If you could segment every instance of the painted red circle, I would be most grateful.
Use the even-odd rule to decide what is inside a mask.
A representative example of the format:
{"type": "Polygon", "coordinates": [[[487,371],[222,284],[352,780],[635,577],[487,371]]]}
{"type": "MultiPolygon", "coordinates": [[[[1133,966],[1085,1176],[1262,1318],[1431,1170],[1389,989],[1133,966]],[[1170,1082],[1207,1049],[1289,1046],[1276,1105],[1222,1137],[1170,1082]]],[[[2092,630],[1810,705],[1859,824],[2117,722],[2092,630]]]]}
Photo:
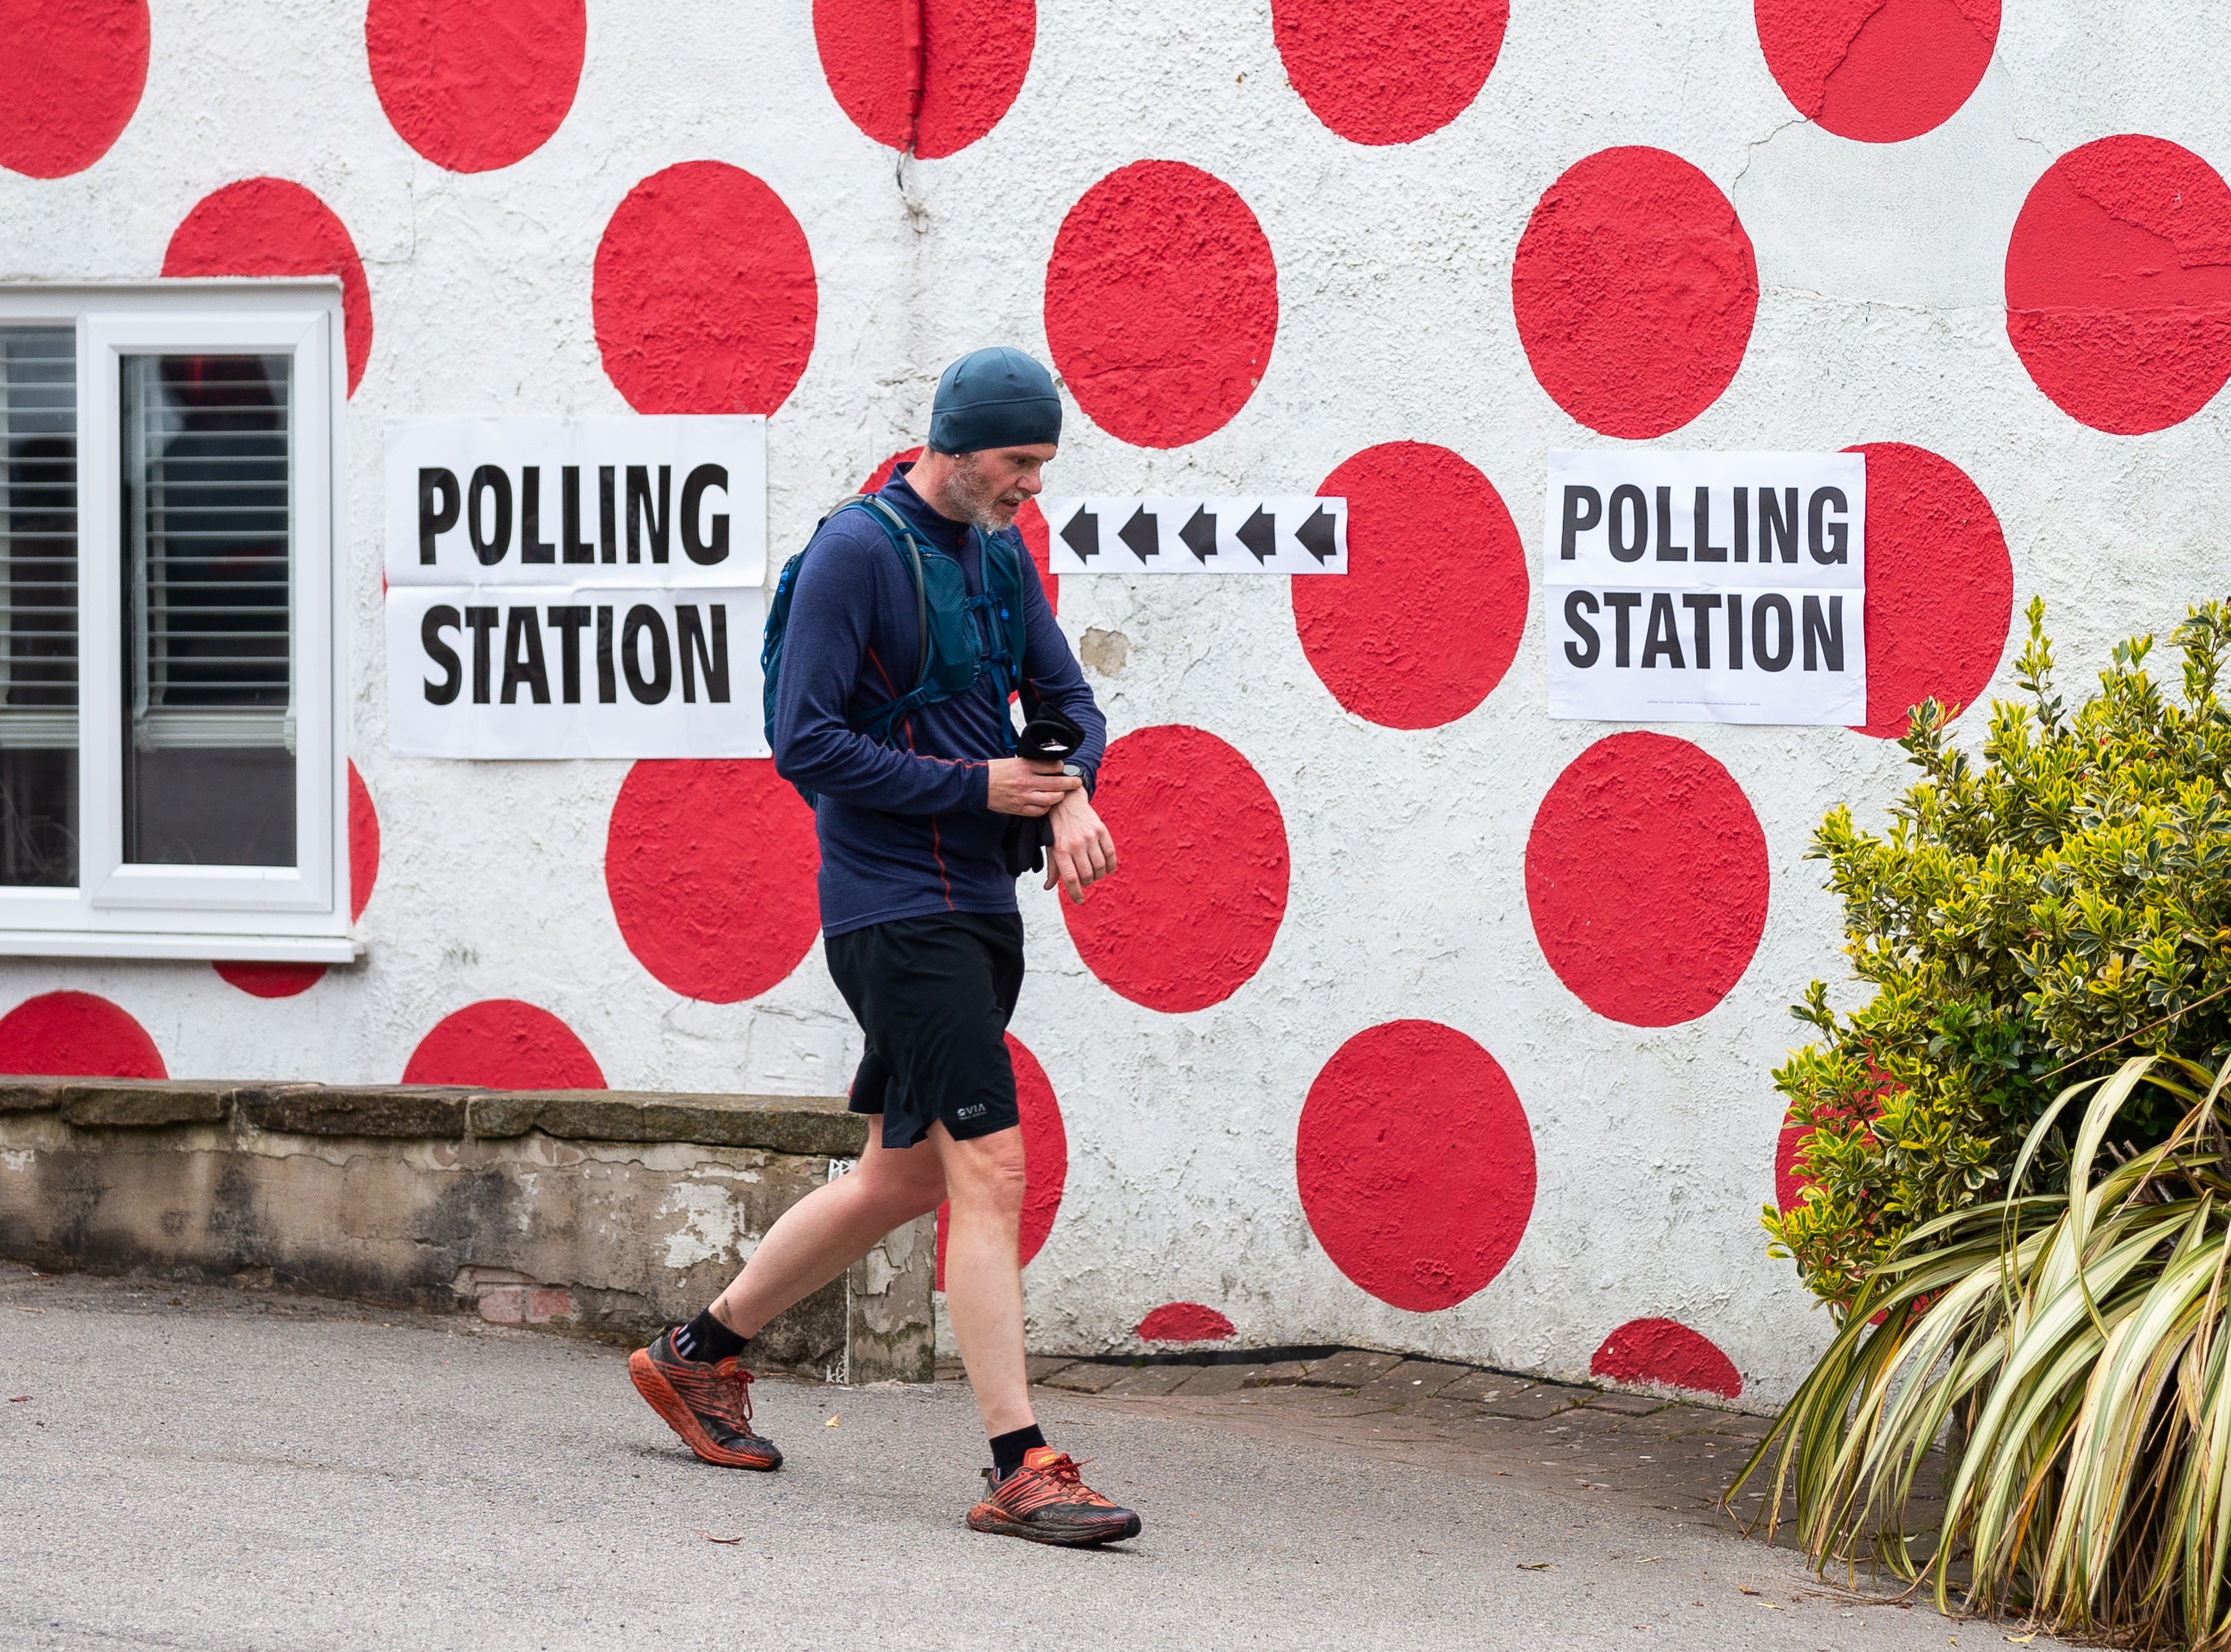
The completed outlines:
{"type": "Polygon", "coordinates": [[[350,906],[352,921],[360,918],[376,884],[380,858],[380,831],[378,817],[372,797],[352,759],[347,767],[348,794],[347,838],[349,854],[350,906]]]}
{"type": "Polygon", "coordinates": [[[2086,144],[2058,158],[2029,191],[2009,238],[2005,275],[2008,335],[2036,385],[2069,416],[2105,433],[2140,435],[2176,424],[2208,405],[2231,375],[2231,190],[2206,159],[2174,144],[2144,135],[2118,135],[2086,144]]]}
{"type": "Polygon", "coordinates": [[[106,998],[75,991],[56,991],[29,998],[0,1018],[0,1072],[24,1075],[158,1079],[168,1076],[162,1057],[152,1038],[132,1015],[106,998]]]}
{"type": "Polygon", "coordinates": [[[1670,1318],[1654,1318],[1630,1321],[1613,1331],[1598,1349],[1591,1362],[1591,1373],[1609,1382],[1711,1394],[1731,1399],[1740,1396],[1745,1384],[1736,1367],[1719,1348],[1699,1333],[1670,1318]]]}
{"type": "MultiPolygon", "coordinates": [[[[918,0],[922,35],[921,99],[911,151],[918,159],[933,159],[952,155],[988,133],[1007,111],[1023,86],[1035,46],[1035,0],[918,0]]],[[[904,151],[909,145],[908,49],[904,30],[886,0],[813,0],[812,24],[824,73],[833,96],[857,128],[879,144],[904,151]]]]}
{"type": "Polygon", "coordinates": [[[212,966],[216,973],[229,984],[255,997],[275,1000],[297,995],[314,986],[327,974],[327,966],[318,963],[296,963],[269,962],[215,962],[212,966]]]}
{"type": "Polygon", "coordinates": [[[1502,1273],[1523,1237],[1536,1197],[1536,1163],[1530,1128],[1523,1104],[1501,1066],[1484,1047],[1452,1028],[1427,1020],[1396,1020],[1364,1030],[1345,1042],[1318,1073],[1303,1104],[1297,1137],[1297,1174],[1303,1210],[1321,1247],[1345,1276],[1371,1295],[1400,1308],[1421,1312],[1449,1308],[1475,1294],[1502,1273]]]}
{"type": "Polygon", "coordinates": [[[314,193],[297,183],[273,177],[257,177],[227,185],[202,198],[178,226],[166,249],[162,272],[165,277],[333,275],[341,280],[348,392],[353,394],[365,369],[373,333],[372,306],[363,266],[346,225],[314,193]]]}
{"type": "MultiPolygon", "coordinates": [[[[1018,513],[1014,522],[1039,572],[1050,610],[1057,615],[1059,598],[1058,580],[1051,569],[1049,530],[1042,512],[1035,500],[1026,501],[1018,513]]],[[[896,452],[880,463],[860,485],[858,491],[863,494],[874,493],[888,483],[898,465],[919,460],[924,450],[917,445],[896,452]]]]}
{"type": "Polygon", "coordinates": [[[1142,1341],[1184,1344],[1228,1340],[1236,1335],[1236,1327],[1225,1315],[1210,1306],[1191,1302],[1174,1302],[1159,1306],[1147,1314],[1135,1326],[1135,1333],[1142,1341]]]}
{"type": "Polygon", "coordinates": [[[0,0],[0,166],[37,178],[57,178],[84,171],[107,153],[133,119],[144,91],[149,62],[150,21],[146,0],[0,0]]]}
{"type": "Polygon", "coordinates": [[[1677,155],[1646,146],[1599,151],[1568,169],[1540,198],[1519,243],[1512,267],[1512,298],[1520,339],[1542,389],[1575,420],[1607,436],[1639,439],[1663,436],[1698,417],[1727,387],[1743,360],[1757,305],[1758,282],[1751,243],[1731,204],[1707,176],[1677,155]]]}
{"type": "Polygon", "coordinates": [[[1050,554],[1050,530],[1038,503],[1033,499],[1025,502],[1017,513],[1015,525],[1038,570],[1050,612],[1058,616],[1060,592],[1059,580],[1051,570],[1050,554]]]}
{"type": "Polygon", "coordinates": [[[1717,761],[1691,742],[1650,732],[1630,732],[1600,740],[1568,764],[1537,808],[1525,852],[1526,889],[1536,939],[1559,979],[1596,1014],[1631,1025],[1656,1027],[1684,1022],[1709,1012],[1733,988],[1752,958],[1766,920],[1770,880],[1765,838],[1743,788],[1717,761]]]}
{"type": "Polygon", "coordinates": [[[1045,278],[1044,319],[1048,343],[1064,382],[1087,415],[1112,436],[1137,446],[1169,449],[1198,440],[1226,424],[1245,405],[1267,368],[1279,317],[1273,252],[1251,210],[1230,186],[1200,169],[1174,161],[1143,159],[1103,176],[1070,209],[1057,236],[1045,278]]]}
{"type": "Polygon", "coordinates": [[[1083,904],[1062,901],[1063,914],[1083,961],[1103,982],[1131,1001],[1168,1014],[1198,1010],[1226,999],[1255,975],[1271,949],[1286,909],[1290,868],[1283,818],[1274,796],[1242,753],[1212,735],[1185,724],[1141,729],[1110,743],[1098,773],[1094,805],[1114,839],[1121,863],[1116,873],[1089,891],[1083,904]]]}
{"type": "Polygon", "coordinates": [[[1762,51],[1777,82],[1799,113],[1839,137],[1871,143],[1898,143],[1930,131],[1955,113],[1976,87],[1992,55],[2001,23],[2001,0],[1754,0],[1755,22],[1762,51]]]}
{"type": "Polygon", "coordinates": [[[893,453],[876,467],[862,483],[857,491],[863,495],[877,492],[889,482],[900,464],[911,463],[920,459],[924,450],[922,445],[917,444],[893,453]]]}
{"type": "Polygon", "coordinates": [[[817,333],[818,289],[811,251],[800,225],[778,195],[753,174],[718,161],[694,161],[669,167],[639,182],[616,209],[605,230],[595,257],[592,298],[595,333],[607,376],[637,411],[647,413],[774,413],[807,367],[817,333]]]}
{"type": "Polygon", "coordinates": [[[733,1003],[766,993],[789,975],[806,956],[820,930],[816,881],[819,860],[813,813],[768,760],[639,761],[630,769],[613,805],[608,827],[605,881],[622,936],[639,962],[671,991],[704,1002],[733,1003]]]}
{"type": "Polygon", "coordinates": [[[584,61],[586,29],[585,0],[369,0],[364,30],[372,79],[382,107],[397,133],[423,158],[455,172],[479,172],[511,165],[539,148],[556,132],[572,106],[584,61]]]}
{"type": "Polygon", "coordinates": [[[1799,1171],[1798,1159],[1805,1140],[1810,1130],[1786,1118],[1778,1134],[1775,1163],[1775,1203],[1778,1210],[1785,1215],[1801,1204],[1803,1194],[1812,1181],[1799,1171]]]}
{"type": "Polygon", "coordinates": [[[1849,449],[1866,456],[1866,645],[1868,718],[1861,731],[1880,738],[1901,738],[1908,729],[1910,709],[1932,696],[1950,709],[1971,706],[1995,674],[2005,646],[2013,612],[2014,571],[2004,534],[1988,499],[1960,468],[1927,450],[1897,443],[1874,443],[1849,449]]]}
{"type": "Polygon", "coordinates": [[[1382,726],[1414,729],[1438,726],[1467,715],[1495,688],[1515,657],[1526,620],[1529,586],[1526,552],[1509,512],[1487,477],[1446,448],[1400,441],[1368,448],[1343,462],[1321,484],[1318,494],[1348,500],[1348,572],[1342,577],[1298,577],[1289,581],[1296,630],[1314,671],[1345,709],[1382,726]]]}
{"type": "Polygon", "coordinates": [[[1272,0],[1271,16],[1275,40],[1291,85],[1326,127],[1355,143],[1381,146],[1411,142],[1445,126],[1471,104],[1496,64],[1508,22],[1509,0],[1410,0],[1395,6],[1376,0],[1272,0]]]}
{"type": "MultiPolygon", "coordinates": [[[[1018,1236],[1018,1266],[1027,1266],[1043,1247],[1058,1215],[1069,1164],[1066,1135],[1057,1098],[1042,1065],[1022,1042],[1008,1033],[1005,1040],[1013,1068],[1025,1169],[1025,1188],[1018,1236]]],[[[949,1205],[941,1202],[935,1215],[935,1288],[945,1289],[944,1264],[949,1223],[949,1205]]]]}
{"type": "Polygon", "coordinates": [[[595,1059],[576,1034],[554,1014],[521,1000],[500,999],[478,1001],[445,1017],[420,1040],[403,1073],[402,1083],[534,1090],[605,1088],[605,1079],[595,1059]]]}

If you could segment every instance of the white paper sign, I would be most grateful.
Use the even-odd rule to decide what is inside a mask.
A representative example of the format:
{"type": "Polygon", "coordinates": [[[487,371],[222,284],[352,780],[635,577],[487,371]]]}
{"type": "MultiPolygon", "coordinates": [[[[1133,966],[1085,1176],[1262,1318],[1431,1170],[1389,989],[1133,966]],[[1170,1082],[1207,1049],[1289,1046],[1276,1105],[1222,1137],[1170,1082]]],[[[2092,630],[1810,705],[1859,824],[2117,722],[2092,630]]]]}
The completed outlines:
{"type": "Polygon", "coordinates": [[[1347,570],[1347,500],[1306,496],[1272,497],[1194,497],[1165,496],[1042,498],[1038,502],[1050,527],[1050,567],[1055,574],[1100,573],[1343,574],[1347,570]]]}
{"type": "Polygon", "coordinates": [[[1712,453],[1623,450],[1550,452],[1543,542],[1550,716],[1626,722],[1694,722],[1855,726],[1866,722],[1865,639],[1865,458],[1859,453],[1712,453]]]}
{"type": "Polygon", "coordinates": [[[765,419],[758,417],[423,419],[390,425],[385,471],[390,748],[406,755],[496,759],[765,756],[759,658],[766,571],[765,419]]]}

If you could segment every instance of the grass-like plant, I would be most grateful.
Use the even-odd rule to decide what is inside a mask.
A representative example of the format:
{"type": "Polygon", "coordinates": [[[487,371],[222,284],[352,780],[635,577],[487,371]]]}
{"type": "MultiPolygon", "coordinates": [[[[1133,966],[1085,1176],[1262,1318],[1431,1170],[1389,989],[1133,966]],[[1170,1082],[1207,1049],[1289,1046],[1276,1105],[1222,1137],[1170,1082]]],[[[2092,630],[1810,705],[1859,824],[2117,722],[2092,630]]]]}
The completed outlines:
{"type": "Polygon", "coordinates": [[[1975,1202],[1911,1228],[1894,1241],[1852,1298],[1838,1335],[1736,1481],[1736,1489],[1772,1464],[1763,1520],[1793,1506],[1796,1536],[1819,1565],[1873,1558],[1905,1580],[1932,1585],[1939,1607],[2024,1613],[2053,1629],[2103,1635],[2143,1646],[2231,1648],[2231,1059],[2217,1070],[2156,1053],[2064,1089],[2027,1130],[2001,1198],[1975,1202]],[[2060,1191],[2026,1190],[2065,1114],[2078,1119],[2060,1191]],[[2182,1115],[2164,1140],[2134,1151],[2118,1146],[2125,1124],[2159,1102],[2182,1115]]]}

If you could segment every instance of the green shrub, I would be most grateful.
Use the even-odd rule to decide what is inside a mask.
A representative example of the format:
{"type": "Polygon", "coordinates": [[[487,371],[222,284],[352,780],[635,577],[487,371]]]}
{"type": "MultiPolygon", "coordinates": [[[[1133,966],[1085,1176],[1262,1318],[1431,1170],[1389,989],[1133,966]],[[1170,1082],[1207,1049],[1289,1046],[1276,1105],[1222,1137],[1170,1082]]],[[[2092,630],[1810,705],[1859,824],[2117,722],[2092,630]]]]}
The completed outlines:
{"type": "MultiPolygon", "coordinates": [[[[1873,996],[1849,1016],[1838,1016],[1817,981],[1793,1012],[1821,1034],[1773,1074],[1803,1137],[1796,1168],[1811,1186],[1788,1213],[1763,1212],[1775,1254],[1792,1257],[1815,1293],[1842,1308],[1909,1228],[2003,1195],[2005,1177],[2028,1129],[2066,1086],[2111,1072],[2131,1055],[2172,1054],[2215,1070],[2231,1051],[2231,712],[2216,696],[2231,622],[2224,603],[2194,608],[2171,639],[2182,654],[2182,696],[2167,696],[2145,671],[2151,638],[2119,644],[2094,696],[2070,716],[2053,690],[2042,603],[2034,600],[2017,677],[2029,703],[1996,703],[1980,764],[1947,742],[1948,712],[1933,700],[1915,709],[1904,745],[1920,773],[1880,835],[1859,830],[1842,805],[1826,816],[1809,855],[1825,861],[1845,910],[1846,952],[1873,996]]],[[[2118,1117],[2124,1151],[2151,1147],[2175,1127],[2175,1103],[2137,1098],[2118,1117]]],[[[2047,1189],[2065,1186],[2066,1151],[2055,1131],[2041,1159],[2047,1189]]]]}

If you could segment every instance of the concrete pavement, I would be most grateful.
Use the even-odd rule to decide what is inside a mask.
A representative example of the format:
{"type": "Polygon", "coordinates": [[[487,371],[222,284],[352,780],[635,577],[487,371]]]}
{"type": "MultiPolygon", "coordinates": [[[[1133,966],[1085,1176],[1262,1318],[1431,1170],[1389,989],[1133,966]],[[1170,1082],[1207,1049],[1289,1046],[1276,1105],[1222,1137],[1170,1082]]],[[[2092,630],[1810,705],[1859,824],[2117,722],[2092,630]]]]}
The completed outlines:
{"type": "Polygon", "coordinates": [[[0,1645],[19,1649],[619,1646],[829,1648],[1011,1646],[1613,1648],[1864,1652],[2001,1645],[2005,1630],[1826,1589],[1793,1556],[1678,1519],[1601,1506],[1498,1477],[1478,1454],[1453,1474],[1264,1422],[1270,1407],[1234,1413],[1245,1431],[1155,1402],[1039,1390],[1049,1435],[1093,1465],[1092,1483],[1143,1512],[1143,1537],[1118,1549],[1080,1554],[974,1535],[960,1525],[983,1447],[966,1387],[956,1383],[849,1390],[770,1381],[760,1389],[760,1420],[791,1461],[765,1476],[699,1466],[631,1392],[619,1351],[539,1333],[265,1293],[35,1277],[0,1267],[0,1645]]]}

